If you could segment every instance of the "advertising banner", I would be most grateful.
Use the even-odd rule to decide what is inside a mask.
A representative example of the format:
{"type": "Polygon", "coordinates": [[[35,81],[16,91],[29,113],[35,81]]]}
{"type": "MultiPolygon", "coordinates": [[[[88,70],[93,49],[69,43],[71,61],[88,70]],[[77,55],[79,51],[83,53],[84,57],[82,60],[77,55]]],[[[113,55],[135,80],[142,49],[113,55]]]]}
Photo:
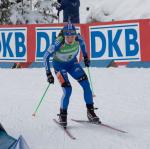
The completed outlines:
{"type": "MultiPolygon", "coordinates": [[[[43,62],[43,58],[45,51],[47,51],[51,44],[53,44],[55,42],[56,38],[60,32],[62,30],[63,26],[61,27],[38,27],[34,28],[36,29],[36,50],[35,61],[38,62],[43,62]]],[[[80,33],[80,27],[76,27],[77,32],[80,33]]]]}
{"type": "Polygon", "coordinates": [[[139,61],[141,60],[140,49],[141,51],[140,44],[140,38],[139,27],[139,23],[127,23],[127,24],[107,25],[103,25],[91,26],[89,27],[90,39],[90,46],[91,60],[107,60],[124,61],[139,61]]]}
{"type": "Polygon", "coordinates": [[[11,62],[15,61],[22,62],[26,62],[27,60],[27,31],[27,27],[18,27],[14,28],[14,27],[7,28],[3,27],[4,28],[0,28],[0,61],[7,61],[11,62]]]}
{"type": "MultiPolygon", "coordinates": [[[[102,22],[87,24],[75,24],[78,33],[80,33],[85,41],[88,53],[90,59],[95,61],[104,60],[113,60],[116,62],[121,62],[142,61],[142,62],[146,61],[150,61],[150,41],[149,43],[150,37],[150,19],[144,19],[140,20],[117,21],[111,22],[102,22]]],[[[45,52],[49,47],[53,43],[54,43],[57,36],[62,28],[63,28],[64,24],[33,24],[31,25],[0,25],[0,62],[23,62],[21,63],[43,62],[43,57],[45,52]]],[[[77,57],[81,59],[82,55],[81,54],[77,57]]]]}

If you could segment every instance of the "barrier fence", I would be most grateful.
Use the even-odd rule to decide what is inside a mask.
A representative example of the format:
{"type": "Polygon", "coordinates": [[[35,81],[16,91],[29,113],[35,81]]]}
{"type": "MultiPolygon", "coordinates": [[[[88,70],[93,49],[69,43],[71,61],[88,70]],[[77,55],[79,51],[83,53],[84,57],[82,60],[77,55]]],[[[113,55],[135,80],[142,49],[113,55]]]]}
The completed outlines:
{"type": "MultiPolygon", "coordinates": [[[[150,61],[150,19],[143,19],[139,20],[134,20],[107,22],[103,22],[87,24],[76,24],[77,32],[81,33],[86,43],[88,54],[91,60],[95,62],[99,63],[99,61],[110,61],[112,60],[118,63],[118,64],[132,62],[146,62],[150,61]]],[[[33,24],[31,25],[3,25],[5,26],[0,25],[0,62],[20,62],[24,65],[33,63],[34,62],[43,62],[43,55],[50,45],[54,42],[56,37],[62,28],[64,24],[33,24]]],[[[78,57],[81,59],[81,52],[78,57]]]]}

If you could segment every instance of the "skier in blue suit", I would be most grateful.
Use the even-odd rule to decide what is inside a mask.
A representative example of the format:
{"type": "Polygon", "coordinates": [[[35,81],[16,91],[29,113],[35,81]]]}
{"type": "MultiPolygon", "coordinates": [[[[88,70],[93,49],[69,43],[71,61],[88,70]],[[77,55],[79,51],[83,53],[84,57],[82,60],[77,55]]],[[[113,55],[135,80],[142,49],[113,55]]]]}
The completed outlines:
{"type": "Polygon", "coordinates": [[[81,49],[84,59],[85,66],[88,67],[90,66],[90,61],[87,55],[86,46],[85,48],[85,43],[82,38],[81,35],[76,33],[76,30],[74,25],[69,22],[63,28],[61,35],[57,37],[57,38],[54,44],[52,44],[46,52],[44,56],[45,68],[46,68],[47,80],[48,82],[53,84],[54,82],[54,78],[52,74],[50,69],[49,58],[53,57],[52,63],[54,68],[55,73],[60,83],[63,90],[63,95],[61,99],[60,111],[59,118],[60,124],[64,126],[67,126],[67,111],[72,90],[71,84],[68,78],[68,74],[69,74],[76,80],[77,80],[82,87],[84,91],[84,99],[86,104],[87,110],[87,116],[90,121],[96,122],[100,122],[99,117],[97,117],[94,111],[94,106],[92,94],[90,86],[87,75],[86,74],[78,62],[76,57],[79,51],[79,45],[81,49]]]}
{"type": "Polygon", "coordinates": [[[60,4],[60,6],[55,8],[58,10],[59,13],[62,9],[63,11],[63,22],[68,22],[69,18],[70,19],[72,23],[80,23],[79,13],[80,1],[81,0],[58,0],[58,1],[60,4]]]}

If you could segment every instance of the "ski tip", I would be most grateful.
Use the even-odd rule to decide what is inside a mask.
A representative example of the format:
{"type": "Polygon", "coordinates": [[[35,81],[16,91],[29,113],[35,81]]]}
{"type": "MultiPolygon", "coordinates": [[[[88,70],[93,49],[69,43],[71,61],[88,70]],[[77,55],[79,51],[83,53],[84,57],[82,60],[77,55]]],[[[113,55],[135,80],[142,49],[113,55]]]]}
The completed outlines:
{"type": "Polygon", "coordinates": [[[121,130],[117,130],[120,132],[126,134],[124,133],[129,133],[127,131],[121,130]]]}
{"type": "Polygon", "coordinates": [[[129,133],[127,131],[123,131],[122,129],[122,133],[129,133]]]}
{"type": "Polygon", "coordinates": [[[103,123],[101,123],[102,126],[107,127],[111,129],[115,130],[122,133],[127,133],[129,132],[116,128],[111,126],[103,123]]]}
{"type": "Polygon", "coordinates": [[[74,137],[71,139],[76,140],[76,138],[74,137]]]}

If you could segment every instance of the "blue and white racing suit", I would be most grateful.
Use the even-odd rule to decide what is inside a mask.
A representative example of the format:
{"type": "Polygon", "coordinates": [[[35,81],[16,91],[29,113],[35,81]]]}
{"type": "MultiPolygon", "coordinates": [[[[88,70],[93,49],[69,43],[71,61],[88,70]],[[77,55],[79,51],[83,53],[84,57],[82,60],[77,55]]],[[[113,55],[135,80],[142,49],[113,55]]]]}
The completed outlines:
{"type": "Polygon", "coordinates": [[[82,87],[84,92],[84,99],[87,105],[88,104],[93,104],[93,99],[91,90],[89,82],[87,76],[82,68],[78,62],[76,57],[79,51],[79,46],[80,46],[83,56],[86,56],[87,54],[85,44],[81,36],[79,35],[77,35],[77,37],[74,43],[72,44],[63,43],[63,37],[61,37],[61,36],[56,39],[55,43],[50,46],[50,47],[46,52],[44,56],[44,59],[46,71],[48,74],[50,71],[50,67],[49,58],[52,57],[53,57],[52,63],[56,74],[59,81],[63,90],[63,95],[61,99],[61,104],[60,108],[66,110],[68,109],[69,101],[72,91],[71,83],[70,82],[68,78],[68,74],[69,74],[76,80],[77,80],[82,87]]]}

